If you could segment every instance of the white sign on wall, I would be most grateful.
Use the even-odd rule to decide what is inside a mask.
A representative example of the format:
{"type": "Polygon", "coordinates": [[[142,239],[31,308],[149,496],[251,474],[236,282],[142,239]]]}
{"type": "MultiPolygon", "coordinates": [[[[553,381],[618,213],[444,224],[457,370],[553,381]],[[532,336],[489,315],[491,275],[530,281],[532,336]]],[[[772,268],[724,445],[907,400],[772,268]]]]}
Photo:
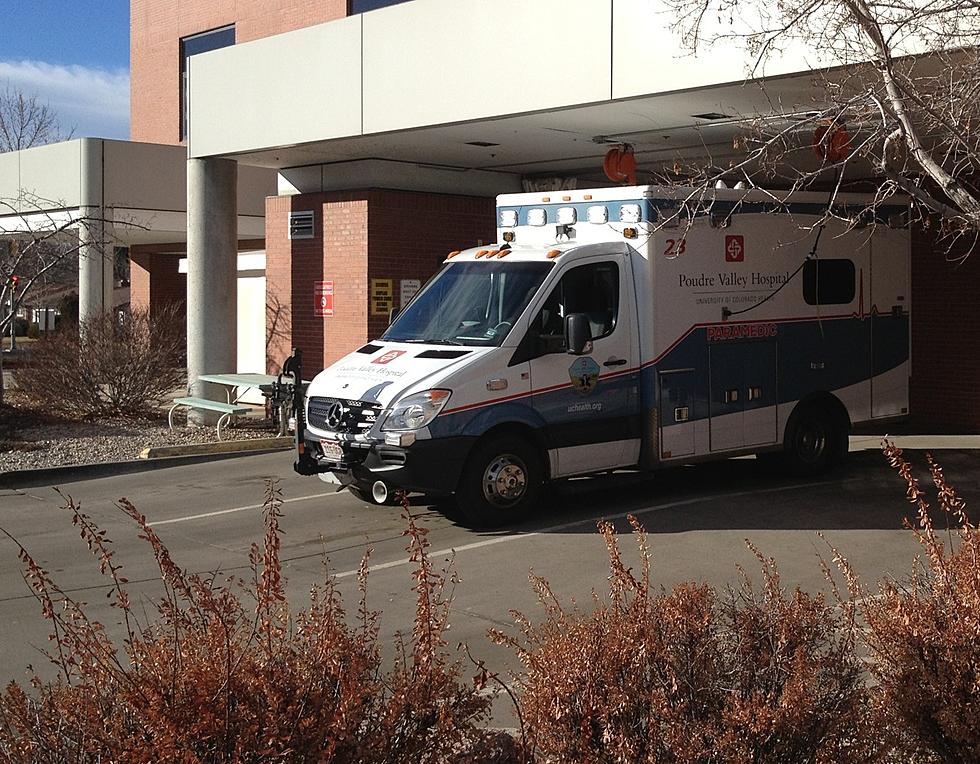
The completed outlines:
{"type": "Polygon", "coordinates": [[[400,281],[400,308],[404,308],[413,297],[417,294],[421,287],[421,281],[417,279],[404,279],[400,281]]]}

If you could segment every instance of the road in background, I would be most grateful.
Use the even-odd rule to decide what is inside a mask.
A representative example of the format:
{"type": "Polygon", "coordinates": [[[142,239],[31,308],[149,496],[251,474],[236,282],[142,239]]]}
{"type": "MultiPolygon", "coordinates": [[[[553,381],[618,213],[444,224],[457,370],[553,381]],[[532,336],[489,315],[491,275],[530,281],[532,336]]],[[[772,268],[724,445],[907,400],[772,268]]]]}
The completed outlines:
{"type": "MultiPolygon", "coordinates": [[[[746,538],[777,559],[785,585],[815,590],[825,587],[816,555],[828,553],[815,531],[823,531],[869,582],[886,573],[903,577],[910,567],[915,541],[900,527],[909,510],[903,485],[875,450],[853,453],[847,466],[831,476],[805,482],[775,475],[751,458],[673,469],[647,477],[626,473],[568,482],[556,489],[537,515],[517,527],[494,532],[476,532],[460,527],[422,502],[412,507],[428,531],[433,557],[441,562],[452,556],[460,578],[448,642],[465,642],[494,669],[505,673],[515,665],[510,653],[486,640],[488,628],[513,629],[512,609],[540,615],[527,581],[530,568],[550,581],[559,597],[586,602],[592,589],[604,591],[608,577],[603,543],[594,530],[597,518],[610,518],[625,533],[628,513],[637,515],[651,534],[655,581],[666,586],[694,579],[722,586],[736,580],[736,564],[753,573],[757,565],[743,543],[746,538]]],[[[311,583],[322,580],[325,558],[352,610],[356,605],[356,569],[366,548],[372,547],[369,606],[383,611],[382,637],[410,630],[414,606],[411,571],[402,534],[405,524],[397,509],[367,505],[315,479],[294,475],[288,451],[62,485],[96,522],[107,529],[134,594],[150,597],[159,592],[159,576],[147,545],[136,537],[135,525],[113,505],[122,496],[131,500],[156,528],[177,563],[190,571],[246,575],[249,546],[262,538],[261,506],[267,478],[277,478],[284,496],[282,553],[292,606],[302,608],[311,583]]],[[[67,591],[91,604],[91,615],[112,627],[118,614],[106,605],[104,580],[73,526],[58,493],[51,487],[0,491],[0,525],[18,539],[67,591]]],[[[4,537],[0,551],[0,680],[23,679],[26,664],[45,665],[36,648],[47,645],[47,626],[22,578],[14,544],[4,537]]],[[[968,501],[979,491],[980,451],[937,451],[949,477],[968,501]]],[[[505,726],[514,724],[505,703],[498,701],[494,721],[505,726]]],[[[623,538],[628,560],[635,560],[635,549],[623,538]]]]}

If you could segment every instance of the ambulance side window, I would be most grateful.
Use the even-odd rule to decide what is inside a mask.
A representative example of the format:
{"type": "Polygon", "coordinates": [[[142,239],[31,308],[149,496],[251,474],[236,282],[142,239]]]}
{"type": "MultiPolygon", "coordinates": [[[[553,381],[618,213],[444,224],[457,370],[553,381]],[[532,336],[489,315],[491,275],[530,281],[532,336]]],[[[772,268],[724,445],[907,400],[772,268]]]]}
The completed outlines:
{"type": "Polygon", "coordinates": [[[597,340],[612,334],[617,322],[619,307],[619,267],[613,260],[575,267],[567,272],[555,287],[542,307],[531,323],[526,340],[522,345],[531,344],[526,349],[529,358],[565,351],[564,324],[565,317],[573,313],[585,313],[589,318],[593,340],[597,340]]]}

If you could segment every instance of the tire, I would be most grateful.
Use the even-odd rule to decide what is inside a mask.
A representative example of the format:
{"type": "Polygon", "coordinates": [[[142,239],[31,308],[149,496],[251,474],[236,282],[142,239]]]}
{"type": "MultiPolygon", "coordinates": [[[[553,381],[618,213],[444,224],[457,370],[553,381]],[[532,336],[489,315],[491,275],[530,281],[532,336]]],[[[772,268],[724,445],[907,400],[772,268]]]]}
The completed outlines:
{"type": "Polygon", "coordinates": [[[377,506],[395,506],[400,504],[397,498],[397,492],[390,491],[386,500],[380,503],[375,500],[372,494],[370,486],[362,486],[358,484],[352,484],[347,486],[348,491],[356,498],[365,503],[377,506]]]}
{"type": "Polygon", "coordinates": [[[838,413],[823,406],[809,405],[795,411],[788,425],[784,441],[783,459],[786,469],[790,474],[803,477],[817,475],[828,471],[841,462],[847,454],[848,446],[846,421],[838,413]]]}
{"type": "Polygon", "coordinates": [[[477,444],[470,456],[463,471],[455,500],[457,517],[462,523],[471,527],[489,528],[498,527],[519,521],[528,515],[535,504],[544,478],[542,465],[537,449],[525,440],[514,436],[490,437],[477,444]]]}

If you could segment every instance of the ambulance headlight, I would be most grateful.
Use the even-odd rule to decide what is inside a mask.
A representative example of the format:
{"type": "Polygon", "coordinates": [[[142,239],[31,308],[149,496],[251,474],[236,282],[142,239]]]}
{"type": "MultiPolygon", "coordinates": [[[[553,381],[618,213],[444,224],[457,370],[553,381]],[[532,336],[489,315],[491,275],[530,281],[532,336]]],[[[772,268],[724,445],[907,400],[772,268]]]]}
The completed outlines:
{"type": "Polygon", "coordinates": [[[620,213],[620,222],[625,223],[639,223],[641,216],[641,209],[639,204],[625,204],[621,206],[620,213]]]}
{"type": "Polygon", "coordinates": [[[395,404],[382,425],[382,431],[416,430],[426,426],[438,415],[450,398],[451,390],[434,389],[408,396],[395,404]]]}
{"type": "Polygon", "coordinates": [[[516,210],[501,210],[499,216],[499,226],[502,227],[512,228],[518,226],[518,214],[516,210]]]}

